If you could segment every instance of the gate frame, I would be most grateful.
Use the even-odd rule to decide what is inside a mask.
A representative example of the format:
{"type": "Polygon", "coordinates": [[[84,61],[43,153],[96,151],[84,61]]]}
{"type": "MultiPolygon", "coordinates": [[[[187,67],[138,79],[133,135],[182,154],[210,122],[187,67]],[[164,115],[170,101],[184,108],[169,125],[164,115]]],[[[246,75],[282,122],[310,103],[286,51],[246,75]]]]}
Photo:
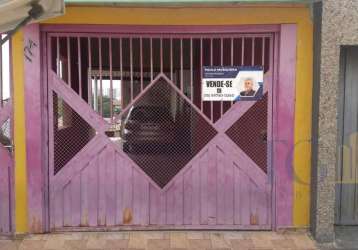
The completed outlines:
{"type": "Polygon", "coordinates": [[[25,63],[25,74],[26,126],[27,161],[29,171],[27,171],[28,179],[28,217],[29,231],[34,233],[49,232],[49,215],[48,136],[47,93],[47,33],[53,33],[72,32],[109,34],[114,33],[141,33],[156,34],[165,33],[169,34],[212,33],[274,33],[274,46],[272,96],[273,101],[272,120],[272,141],[269,145],[272,153],[271,157],[272,173],[269,177],[272,181],[272,226],[273,230],[293,226],[293,170],[295,102],[297,25],[293,24],[261,25],[227,25],[223,26],[203,25],[190,26],[180,25],[166,26],[152,25],[148,26],[128,25],[46,25],[33,24],[26,27],[24,32],[25,42],[30,40],[38,44],[34,48],[34,57],[31,63],[25,63]],[[37,124],[36,120],[42,122],[37,124]]]}
{"type": "MultiPolygon", "coordinates": [[[[13,92],[14,94],[13,67],[12,38],[8,39],[9,49],[9,81],[10,85],[9,88],[10,94],[10,98],[9,102],[2,107],[3,110],[9,109],[8,112],[9,112],[8,119],[10,120],[11,144],[11,157],[12,163],[8,173],[9,181],[8,179],[9,193],[8,201],[9,211],[9,219],[8,217],[9,230],[6,232],[0,232],[0,236],[12,236],[15,232],[15,173],[15,162],[14,131],[14,97],[13,92]]],[[[0,60],[2,60],[2,50],[0,53],[0,60]]],[[[0,67],[2,67],[2,62],[0,62],[0,67]]],[[[2,69],[0,69],[0,74],[2,74],[2,69]]],[[[3,86],[1,83],[0,87],[2,88],[3,86]]],[[[4,118],[1,115],[0,118],[4,118]]],[[[1,51],[2,46],[0,46],[1,51]]],[[[0,32],[0,36],[2,35],[0,32]]],[[[1,204],[1,199],[0,202],[1,204]]]]}

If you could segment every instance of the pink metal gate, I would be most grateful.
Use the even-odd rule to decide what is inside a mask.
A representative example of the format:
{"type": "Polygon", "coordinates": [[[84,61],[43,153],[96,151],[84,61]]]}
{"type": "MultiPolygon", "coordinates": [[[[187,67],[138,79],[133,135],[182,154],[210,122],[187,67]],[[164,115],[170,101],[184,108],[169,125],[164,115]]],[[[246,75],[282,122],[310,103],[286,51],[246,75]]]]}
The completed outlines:
{"type": "Polygon", "coordinates": [[[0,47],[0,234],[7,234],[11,232],[11,218],[12,214],[11,211],[12,171],[13,162],[12,157],[12,104],[11,100],[10,75],[9,43],[7,43],[0,47]]]}
{"type": "Polygon", "coordinates": [[[202,32],[198,34],[180,32],[173,34],[162,32],[120,33],[120,27],[118,33],[49,33],[47,39],[48,51],[49,154],[49,174],[50,226],[51,230],[62,230],[66,227],[93,227],[200,228],[271,229],[271,196],[272,187],[269,142],[271,138],[272,87],[274,67],[274,33],[230,32],[214,34],[202,32]],[[248,66],[259,65],[264,67],[264,97],[259,101],[227,102],[206,102],[201,99],[202,66],[244,65],[248,66]]]}

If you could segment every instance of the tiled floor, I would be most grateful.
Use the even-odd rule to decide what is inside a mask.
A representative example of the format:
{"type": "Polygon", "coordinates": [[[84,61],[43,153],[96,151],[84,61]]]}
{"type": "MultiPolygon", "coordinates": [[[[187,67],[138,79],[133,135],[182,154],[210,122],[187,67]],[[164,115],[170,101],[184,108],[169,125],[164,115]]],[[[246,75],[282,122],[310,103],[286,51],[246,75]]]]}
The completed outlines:
{"type": "Polygon", "coordinates": [[[125,250],[129,249],[134,250],[188,250],[270,250],[282,249],[299,250],[310,250],[317,249],[314,243],[306,232],[287,232],[283,233],[267,232],[229,232],[225,231],[217,232],[193,232],[189,231],[183,232],[178,231],[174,232],[160,232],[127,232],[85,233],[67,233],[43,235],[30,235],[20,240],[0,240],[0,250],[88,250],[125,250]]]}

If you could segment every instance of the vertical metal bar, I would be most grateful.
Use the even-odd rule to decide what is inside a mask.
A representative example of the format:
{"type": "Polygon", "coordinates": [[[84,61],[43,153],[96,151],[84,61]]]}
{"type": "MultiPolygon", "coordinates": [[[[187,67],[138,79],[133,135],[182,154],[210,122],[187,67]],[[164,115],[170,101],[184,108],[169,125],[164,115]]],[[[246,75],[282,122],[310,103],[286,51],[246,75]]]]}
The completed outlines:
{"type": "Polygon", "coordinates": [[[152,44],[153,46],[152,38],[150,38],[150,60],[151,76],[151,82],[153,79],[153,49],[152,44]]]}
{"type": "Polygon", "coordinates": [[[173,40],[174,39],[170,38],[170,75],[171,81],[175,82],[174,81],[173,76],[173,40]]]}
{"type": "Polygon", "coordinates": [[[263,37],[262,40],[262,67],[265,68],[265,37],[263,37]]]}
{"type": "Polygon", "coordinates": [[[56,58],[56,68],[57,66],[56,72],[58,76],[62,78],[60,71],[60,45],[59,38],[57,35],[56,40],[57,45],[56,58]]]}
{"type": "Polygon", "coordinates": [[[100,114],[103,115],[103,93],[102,76],[102,38],[100,37],[98,38],[99,42],[99,68],[100,84],[100,94],[99,92],[100,98],[100,114]]]}
{"type": "MultiPolygon", "coordinates": [[[[244,66],[245,50],[245,37],[242,37],[241,40],[242,41],[241,46],[241,66],[244,66]]],[[[235,104],[235,101],[233,101],[232,104],[235,104]]]]}
{"type": "MultiPolygon", "coordinates": [[[[269,63],[268,67],[268,71],[271,72],[272,72],[273,77],[276,78],[275,80],[272,80],[272,83],[276,81],[277,81],[277,77],[275,77],[274,71],[278,71],[276,68],[277,62],[277,58],[279,57],[275,56],[278,54],[278,45],[277,37],[275,36],[267,38],[269,39],[269,58],[268,63],[269,63]]],[[[271,86],[271,92],[274,88],[274,86],[271,86]]],[[[269,93],[272,94],[272,93],[273,92],[269,93]]],[[[272,78],[272,76],[270,77],[272,78]]]]}
{"type": "Polygon", "coordinates": [[[251,66],[254,66],[255,62],[255,39],[253,36],[252,41],[252,56],[251,54],[252,58],[251,66]]]}
{"type": "Polygon", "coordinates": [[[223,66],[223,39],[222,37],[220,41],[221,45],[220,49],[221,51],[221,66],[223,66]]]}
{"type": "MultiPolygon", "coordinates": [[[[231,37],[231,66],[234,66],[234,39],[235,38],[231,37]]],[[[231,101],[233,102],[230,102],[230,108],[235,102],[236,101],[231,101]]]]}
{"type": "Polygon", "coordinates": [[[109,37],[109,55],[110,73],[110,108],[111,124],[113,123],[113,74],[112,51],[112,39],[113,38],[109,37]]]}
{"type": "Polygon", "coordinates": [[[129,51],[130,49],[130,73],[131,95],[131,102],[133,99],[133,94],[134,96],[133,89],[133,39],[134,38],[130,37],[130,43],[129,47],[130,45],[129,51]]]}
{"type": "Polygon", "coordinates": [[[234,64],[234,40],[235,39],[231,38],[231,66],[235,65],[234,64]]]}
{"type": "MultiPolygon", "coordinates": [[[[210,41],[210,65],[213,66],[213,38],[211,38],[210,41]]],[[[210,116],[212,123],[213,121],[213,113],[214,115],[213,108],[213,101],[210,101],[210,108],[211,116],[210,114],[211,118],[210,116]]]]}
{"type": "MultiPolygon", "coordinates": [[[[270,79],[270,86],[268,86],[268,106],[269,114],[271,113],[268,118],[268,131],[267,131],[269,146],[271,150],[267,152],[268,154],[268,165],[267,172],[269,181],[274,181],[273,162],[272,151],[274,147],[272,142],[273,140],[272,135],[276,132],[273,119],[272,110],[276,110],[277,104],[273,97],[274,86],[273,84],[277,82],[278,69],[279,68],[275,66],[278,65],[278,50],[279,44],[278,35],[274,35],[269,37],[269,55],[268,53],[269,59],[269,65],[273,66],[267,69],[272,72],[270,79]]],[[[274,223],[276,220],[276,213],[273,213],[272,220],[274,223]]],[[[273,192],[273,201],[277,196],[277,192],[273,192]]],[[[275,204],[272,204],[272,208],[275,209],[275,204]]],[[[273,227],[276,227],[275,223],[273,227]]]]}
{"type": "Polygon", "coordinates": [[[87,101],[91,108],[92,107],[93,109],[92,96],[92,78],[90,74],[90,70],[88,70],[87,79],[87,87],[88,99],[87,101]]]}
{"type": "MultiPolygon", "coordinates": [[[[220,46],[221,54],[221,66],[223,66],[223,39],[222,37],[220,41],[221,43],[221,48],[220,46]]],[[[221,99],[220,106],[220,111],[221,109],[220,118],[221,118],[224,112],[223,110],[224,108],[223,102],[221,99]]]]}
{"type": "Polygon", "coordinates": [[[143,90],[143,39],[144,38],[140,37],[140,73],[141,77],[140,75],[141,79],[141,90],[143,90]]]}
{"type": "Polygon", "coordinates": [[[210,38],[210,66],[213,66],[213,38],[210,38]]]}
{"type": "Polygon", "coordinates": [[[72,89],[71,74],[71,62],[70,45],[70,37],[67,37],[67,62],[68,78],[68,84],[72,89]]]}
{"type": "Polygon", "coordinates": [[[99,104],[98,97],[98,82],[97,75],[95,75],[94,78],[94,90],[93,94],[94,98],[94,108],[95,106],[94,110],[98,112],[99,111],[98,108],[99,104]]]}
{"type": "MultiPolygon", "coordinates": [[[[201,36],[200,41],[200,76],[201,74],[200,81],[200,85],[203,79],[203,39],[201,36]]],[[[201,105],[200,108],[202,112],[203,110],[203,94],[201,90],[201,98],[200,96],[201,101],[201,105]]]]}
{"type": "Polygon", "coordinates": [[[241,47],[242,51],[241,60],[241,65],[244,66],[244,62],[245,50],[245,40],[243,36],[242,39],[242,49],[241,47]]]}
{"type": "Polygon", "coordinates": [[[191,100],[193,103],[193,94],[194,96],[193,89],[193,38],[191,38],[190,41],[190,90],[191,100]]]}
{"type": "Polygon", "coordinates": [[[183,79],[183,40],[181,37],[180,42],[180,88],[183,94],[185,91],[184,92],[183,79]]]}
{"type": "Polygon", "coordinates": [[[164,39],[160,38],[160,68],[162,74],[163,72],[163,40],[164,39]]]}
{"type": "MultiPolygon", "coordinates": [[[[121,37],[119,41],[120,41],[120,79],[121,85],[120,83],[121,87],[120,85],[121,91],[121,95],[123,95],[123,52],[122,48],[123,38],[121,37]]],[[[121,98],[121,107],[124,108],[124,98],[121,98]]]]}
{"type": "MultiPolygon", "coordinates": [[[[4,46],[0,45],[0,107],[3,107],[3,84],[4,86],[3,81],[3,47],[4,46]]],[[[2,38],[2,36],[0,33],[0,38],[2,38]]]]}
{"type": "Polygon", "coordinates": [[[88,51],[89,69],[87,73],[88,75],[88,81],[87,86],[88,90],[88,102],[90,105],[91,107],[93,104],[92,87],[92,59],[91,44],[91,40],[89,36],[88,39],[88,51]]]}
{"type": "Polygon", "coordinates": [[[77,37],[78,47],[78,72],[79,76],[78,74],[79,84],[79,94],[81,98],[83,98],[82,95],[82,65],[81,50],[80,37],[77,37]]]}

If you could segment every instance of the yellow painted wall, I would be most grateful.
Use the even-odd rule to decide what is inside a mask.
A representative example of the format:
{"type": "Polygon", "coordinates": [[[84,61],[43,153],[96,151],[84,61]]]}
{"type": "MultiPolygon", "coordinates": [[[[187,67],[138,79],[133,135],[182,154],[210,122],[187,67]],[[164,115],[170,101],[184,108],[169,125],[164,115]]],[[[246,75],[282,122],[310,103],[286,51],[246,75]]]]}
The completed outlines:
{"type": "Polygon", "coordinates": [[[295,177],[294,188],[293,225],[298,227],[303,226],[308,226],[310,217],[310,194],[311,172],[311,139],[312,117],[312,99],[313,77],[313,28],[310,20],[305,19],[299,26],[298,32],[297,55],[296,92],[295,123],[295,132],[294,171],[295,177]]]}
{"type": "MultiPolygon", "coordinates": [[[[309,222],[310,196],[310,166],[311,148],[310,143],[304,143],[305,141],[309,142],[311,135],[311,118],[312,102],[311,98],[312,90],[312,64],[313,44],[312,37],[313,27],[310,15],[310,11],[307,7],[299,5],[293,6],[251,6],[229,7],[197,7],[193,8],[181,7],[144,8],[95,7],[77,6],[67,7],[66,11],[66,15],[44,22],[48,24],[116,24],[139,25],[204,25],[257,24],[281,24],[294,23],[298,25],[296,91],[295,136],[295,141],[298,146],[295,150],[294,157],[295,172],[298,180],[294,184],[294,205],[293,209],[294,225],[298,227],[308,226],[309,222]]],[[[26,215],[19,210],[15,212],[18,217],[19,225],[25,225],[26,215]]],[[[24,171],[18,174],[18,179],[22,180],[25,170],[24,167],[18,168],[24,171]]],[[[18,192],[16,196],[16,200],[23,199],[23,192],[18,192]]],[[[25,151],[20,158],[19,163],[22,164],[25,157],[25,151]]],[[[24,124],[23,118],[19,117],[16,120],[24,124]]],[[[23,131],[16,130],[15,133],[19,133],[23,136],[23,131]]],[[[18,104],[23,108],[23,99],[18,104]]],[[[17,128],[21,129],[25,126],[22,125],[17,128]]],[[[23,185],[18,184],[23,191],[23,185]]],[[[20,139],[17,143],[24,143],[20,139]]],[[[21,48],[14,48],[15,51],[21,48]]],[[[19,79],[19,83],[24,79],[19,79]]],[[[22,91],[19,98],[23,95],[22,91]]],[[[20,43],[15,45],[20,46],[20,43]]]]}
{"type": "Polygon", "coordinates": [[[24,72],[23,49],[23,42],[24,38],[22,32],[18,32],[12,39],[13,86],[14,124],[14,141],[15,179],[15,225],[17,233],[23,233],[27,232],[27,187],[26,158],[25,135],[25,117],[24,94],[24,72]]]}

